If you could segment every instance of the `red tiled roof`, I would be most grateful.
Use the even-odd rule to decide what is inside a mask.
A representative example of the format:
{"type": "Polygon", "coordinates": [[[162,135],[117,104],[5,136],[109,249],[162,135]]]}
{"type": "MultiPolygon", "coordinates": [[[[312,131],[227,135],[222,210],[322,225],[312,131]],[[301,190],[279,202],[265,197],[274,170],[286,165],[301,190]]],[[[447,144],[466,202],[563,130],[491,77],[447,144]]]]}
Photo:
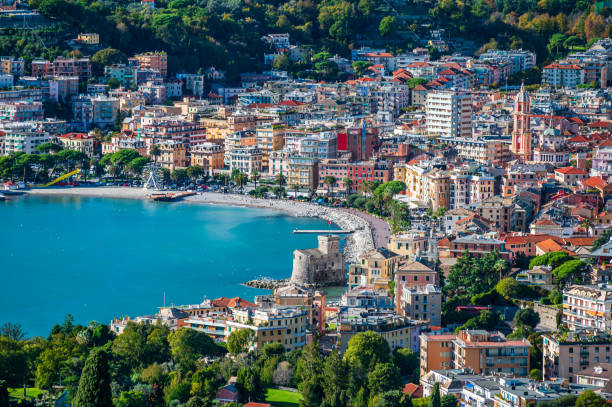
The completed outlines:
{"type": "Polygon", "coordinates": [[[581,135],[578,135],[573,137],[568,140],[569,143],[584,143],[589,141],[585,138],[585,137],[581,135]]]}
{"type": "Polygon", "coordinates": [[[598,121],[596,122],[590,123],[589,122],[588,127],[595,128],[609,128],[611,123],[610,122],[602,121],[598,121]]]}
{"type": "Polygon", "coordinates": [[[554,171],[563,174],[570,175],[568,174],[577,175],[587,175],[589,174],[585,171],[574,167],[569,166],[571,167],[565,167],[557,169],[554,171]]]}
{"type": "Polygon", "coordinates": [[[306,104],[307,103],[297,101],[289,100],[285,100],[277,104],[280,106],[301,106],[306,104]]]}
{"type": "Polygon", "coordinates": [[[574,64],[565,64],[553,63],[544,67],[544,69],[558,69],[577,70],[581,69],[583,68],[578,65],[574,64]]]}
{"type": "Polygon", "coordinates": [[[225,297],[221,297],[211,301],[214,306],[221,307],[235,308],[248,307],[256,307],[256,304],[250,302],[239,297],[229,298],[225,297]]]}
{"type": "Polygon", "coordinates": [[[596,177],[591,177],[583,181],[582,182],[583,186],[586,186],[594,188],[603,188],[606,184],[606,182],[599,176],[594,176],[596,177]]]}
{"type": "Polygon", "coordinates": [[[417,385],[413,383],[408,383],[403,387],[402,392],[403,394],[407,394],[413,398],[421,398],[423,395],[423,387],[419,385],[417,385]]]}
{"type": "Polygon", "coordinates": [[[551,252],[557,251],[561,251],[562,247],[557,243],[551,239],[547,239],[536,244],[537,248],[538,248],[546,253],[551,252]]]}

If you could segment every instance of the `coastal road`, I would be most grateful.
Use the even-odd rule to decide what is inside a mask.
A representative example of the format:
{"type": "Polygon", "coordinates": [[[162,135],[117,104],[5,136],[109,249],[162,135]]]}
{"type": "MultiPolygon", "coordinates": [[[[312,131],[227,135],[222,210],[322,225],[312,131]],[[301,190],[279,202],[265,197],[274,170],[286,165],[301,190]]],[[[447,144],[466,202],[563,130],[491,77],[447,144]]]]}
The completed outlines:
{"type": "Polygon", "coordinates": [[[376,248],[387,248],[389,237],[391,232],[390,227],[387,221],[379,218],[370,214],[359,211],[349,208],[341,208],[341,210],[350,213],[363,219],[368,222],[371,230],[374,243],[376,248]]]}

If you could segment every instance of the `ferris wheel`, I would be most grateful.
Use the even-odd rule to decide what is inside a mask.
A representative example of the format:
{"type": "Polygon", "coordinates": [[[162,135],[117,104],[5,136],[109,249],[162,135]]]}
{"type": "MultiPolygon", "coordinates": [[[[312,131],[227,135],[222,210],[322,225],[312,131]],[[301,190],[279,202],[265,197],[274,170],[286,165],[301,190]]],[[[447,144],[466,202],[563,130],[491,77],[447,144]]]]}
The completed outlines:
{"type": "Polygon", "coordinates": [[[161,166],[156,163],[149,163],[144,166],[142,174],[143,174],[143,180],[145,181],[143,187],[145,189],[152,189],[156,190],[160,189],[161,170],[161,166]]]}

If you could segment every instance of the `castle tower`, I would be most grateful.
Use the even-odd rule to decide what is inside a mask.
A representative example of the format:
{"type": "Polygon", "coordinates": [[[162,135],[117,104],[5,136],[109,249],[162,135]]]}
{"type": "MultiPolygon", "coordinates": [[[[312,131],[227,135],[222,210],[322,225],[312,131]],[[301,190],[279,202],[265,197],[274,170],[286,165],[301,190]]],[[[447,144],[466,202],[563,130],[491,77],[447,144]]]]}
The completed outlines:
{"type": "Polygon", "coordinates": [[[530,111],[530,102],[528,94],[525,92],[524,85],[521,85],[520,90],[515,99],[514,111],[513,116],[514,121],[511,150],[521,161],[530,161],[532,156],[532,147],[530,123],[530,119],[529,115],[530,111]]]}
{"type": "Polygon", "coordinates": [[[337,253],[340,251],[340,237],[336,235],[318,235],[318,248],[320,252],[326,255],[337,253]]]}

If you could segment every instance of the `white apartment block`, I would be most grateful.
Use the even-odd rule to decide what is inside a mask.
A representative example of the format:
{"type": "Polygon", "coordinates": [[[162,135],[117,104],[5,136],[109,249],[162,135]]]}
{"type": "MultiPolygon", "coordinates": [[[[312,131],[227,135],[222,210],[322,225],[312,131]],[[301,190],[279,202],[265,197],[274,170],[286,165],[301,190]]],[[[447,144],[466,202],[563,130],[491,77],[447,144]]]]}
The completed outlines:
{"type": "Polygon", "coordinates": [[[548,65],[543,68],[542,83],[555,87],[573,88],[585,82],[585,71],[581,66],[574,64],[568,64],[554,63],[548,65]]]}
{"type": "Polygon", "coordinates": [[[586,286],[574,285],[563,292],[563,322],[567,324],[570,330],[595,329],[608,334],[611,332],[612,324],[612,287],[605,284],[598,286],[586,286]]]}
{"type": "Polygon", "coordinates": [[[434,135],[452,137],[472,137],[472,104],[471,95],[453,90],[439,90],[427,93],[426,110],[426,116],[427,130],[429,134],[434,135]]]}
{"type": "Polygon", "coordinates": [[[0,129],[5,132],[4,143],[4,153],[9,154],[15,152],[22,152],[28,154],[32,154],[36,152],[36,147],[51,140],[48,133],[37,129],[32,123],[25,122],[23,123],[7,123],[0,129]]]}
{"type": "Polygon", "coordinates": [[[256,170],[261,173],[262,169],[262,152],[258,147],[250,146],[242,146],[233,149],[230,153],[229,160],[230,171],[237,170],[250,176],[256,170]]]}

